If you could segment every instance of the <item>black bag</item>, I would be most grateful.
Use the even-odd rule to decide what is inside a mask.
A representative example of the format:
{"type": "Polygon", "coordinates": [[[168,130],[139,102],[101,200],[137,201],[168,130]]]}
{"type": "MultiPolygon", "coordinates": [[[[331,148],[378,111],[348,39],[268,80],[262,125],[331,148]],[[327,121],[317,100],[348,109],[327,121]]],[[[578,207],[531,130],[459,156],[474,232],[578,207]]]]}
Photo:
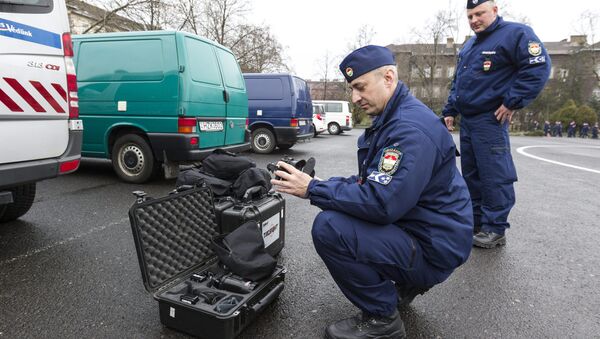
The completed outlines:
{"type": "Polygon", "coordinates": [[[238,177],[231,187],[232,195],[237,199],[243,199],[246,193],[250,188],[255,187],[262,187],[260,196],[263,196],[272,189],[271,176],[269,172],[265,169],[253,167],[246,170],[238,177]]]}
{"type": "Polygon", "coordinates": [[[242,225],[227,235],[219,235],[214,237],[211,246],[214,251],[221,262],[227,266],[232,272],[246,279],[256,281],[269,276],[273,273],[277,263],[275,259],[265,251],[263,238],[256,221],[251,220],[242,225]]]}
{"type": "Polygon", "coordinates": [[[185,185],[194,186],[202,186],[203,183],[207,185],[212,191],[215,196],[230,196],[232,193],[231,189],[232,185],[231,181],[224,180],[208,174],[204,173],[201,169],[197,168],[189,168],[191,169],[184,170],[180,172],[177,178],[176,187],[180,187],[185,185]]]}
{"type": "Polygon", "coordinates": [[[225,151],[221,149],[216,149],[213,153],[209,155],[201,162],[205,172],[221,179],[228,180],[236,179],[241,173],[249,168],[256,167],[255,163],[250,158],[242,156],[238,156],[233,153],[225,151]]]}

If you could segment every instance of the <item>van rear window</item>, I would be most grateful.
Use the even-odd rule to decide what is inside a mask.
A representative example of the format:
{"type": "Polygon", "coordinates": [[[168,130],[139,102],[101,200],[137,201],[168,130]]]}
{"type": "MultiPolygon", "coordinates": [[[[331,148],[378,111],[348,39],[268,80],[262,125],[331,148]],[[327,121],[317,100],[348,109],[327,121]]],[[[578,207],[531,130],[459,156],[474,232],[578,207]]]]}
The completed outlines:
{"type": "Polygon", "coordinates": [[[0,0],[0,12],[17,13],[48,13],[52,11],[53,7],[53,0],[0,0]]]}
{"type": "Polygon", "coordinates": [[[221,85],[222,83],[217,59],[212,47],[207,43],[187,36],[185,39],[188,63],[190,68],[190,72],[192,80],[205,83],[217,85],[221,85]]]}
{"type": "Polygon", "coordinates": [[[244,82],[243,77],[238,64],[236,60],[233,55],[221,49],[217,49],[217,54],[219,59],[221,63],[222,68],[223,76],[226,86],[238,89],[244,89],[244,82]]]}
{"type": "Polygon", "coordinates": [[[283,84],[280,78],[270,79],[250,79],[246,78],[246,85],[248,97],[249,100],[283,100],[283,84]]]}
{"type": "Polygon", "coordinates": [[[296,94],[298,99],[303,101],[307,101],[309,99],[306,97],[309,92],[307,89],[307,86],[305,81],[301,79],[294,77],[294,81],[296,89],[296,94]]]}

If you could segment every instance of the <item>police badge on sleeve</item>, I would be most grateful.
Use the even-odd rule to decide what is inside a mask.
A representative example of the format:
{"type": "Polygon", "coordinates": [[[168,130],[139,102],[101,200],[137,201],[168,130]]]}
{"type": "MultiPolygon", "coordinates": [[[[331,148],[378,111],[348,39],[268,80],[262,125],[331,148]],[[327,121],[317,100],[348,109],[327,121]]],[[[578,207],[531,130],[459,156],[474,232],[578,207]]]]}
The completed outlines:
{"type": "Polygon", "coordinates": [[[541,55],[542,53],[542,48],[540,43],[538,42],[530,41],[528,44],[528,51],[530,55],[536,57],[541,55]]]}
{"type": "Polygon", "coordinates": [[[383,153],[379,163],[378,170],[381,173],[392,175],[396,172],[398,168],[402,158],[403,154],[398,148],[392,147],[388,147],[383,150],[383,153]]]}

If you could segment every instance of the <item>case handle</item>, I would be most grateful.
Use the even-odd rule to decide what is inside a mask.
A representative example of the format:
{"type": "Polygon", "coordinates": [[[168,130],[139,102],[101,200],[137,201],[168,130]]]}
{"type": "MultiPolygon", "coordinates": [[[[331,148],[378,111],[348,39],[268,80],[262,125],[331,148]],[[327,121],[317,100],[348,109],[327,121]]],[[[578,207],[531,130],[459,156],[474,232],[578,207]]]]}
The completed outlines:
{"type": "Polygon", "coordinates": [[[279,284],[277,285],[267,294],[259,301],[250,308],[250,309],[256,313],[259,313],[275,299],[280,294],[284,287],[284,282],[279,282],[279,284]]]}
{"type": "Polygon", "coordinates": [[[265,194],[266,194],[266,190],[264,187],[260,186],[253,186],[246,190],[242,198],[242,202],[246,203],[251,201],[252,199],[256,197],[256,198],[260,197],[265,194]]]}

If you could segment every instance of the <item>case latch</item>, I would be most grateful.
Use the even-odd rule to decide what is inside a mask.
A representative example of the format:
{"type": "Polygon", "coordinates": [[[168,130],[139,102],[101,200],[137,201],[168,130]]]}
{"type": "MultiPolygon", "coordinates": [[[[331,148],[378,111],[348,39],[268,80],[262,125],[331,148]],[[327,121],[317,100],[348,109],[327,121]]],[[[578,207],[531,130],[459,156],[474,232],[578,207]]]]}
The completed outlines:
{"type": "Polygon", "coordinates": [[[139,191],[133,191],[132,194],[136,197],[136,201],[138,204],[141,203],[145,202],[148,199],[147,194],[146,192],[137,190],[139,191]]]}

